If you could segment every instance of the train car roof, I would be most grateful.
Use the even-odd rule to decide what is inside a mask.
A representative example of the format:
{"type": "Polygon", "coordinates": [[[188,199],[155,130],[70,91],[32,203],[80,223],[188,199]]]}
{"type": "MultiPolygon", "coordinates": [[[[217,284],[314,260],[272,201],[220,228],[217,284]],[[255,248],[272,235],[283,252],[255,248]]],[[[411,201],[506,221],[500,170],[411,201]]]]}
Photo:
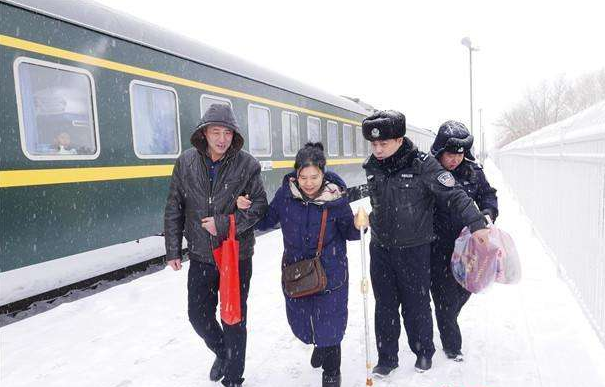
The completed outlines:
{"type": "Polygon", "coordinates": [[[314,99],[363,115],[370,114],[363,107],[348,99],[333,95],[271,71],[232,55],[194,40],[175,33],[90,0],[70,1],[24,0],[0,0],[6,3],[69,22],[80,26],[164,52],[173,55],[235,74],[272,86],[314,99]]]}

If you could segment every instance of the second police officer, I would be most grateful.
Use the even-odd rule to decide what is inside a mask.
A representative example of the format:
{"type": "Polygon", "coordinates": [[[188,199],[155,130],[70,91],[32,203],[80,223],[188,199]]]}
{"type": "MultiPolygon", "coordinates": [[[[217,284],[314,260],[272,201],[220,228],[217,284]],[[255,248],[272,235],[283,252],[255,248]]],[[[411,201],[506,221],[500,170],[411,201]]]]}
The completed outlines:
{"type": "Polygon", "coordinates": [[[400,306],[410,349],[417,357],[415,367],[418,372],[423,372],[431,368],[434,351],[432,319],[429,294],[430,284],[430,261],[431,243],[435,238],[433,228],[434,203],[440,204],[459,216],[463,224],[469,226],[475,238],[486,238],[486,221],[473,202],[461,189],[456,188],[456,182],[451,173],[443,169],[435,158],[418,150],[409,138],[405,137],[406,128],[405,115],[395,111],[378,111],[364,120],[362,126],[364,138],[371,142],[372,154],[364,163],[372,209],[370,216],[371,233],[370,252],[370,272],[375,301],[375,330],[378,355],[378,362],[373,371],[375,375],[385,376],[398,366],[398,341],[401,330],[399,315],[400,306]]]}
{"type": "MultiPolygon", "coordinates": [[[[441,203],[437,203],[435,214],[435,231],[438,238],[432,243],[431,260],[431,292],[435,309],[435,314],[443,349],[447,357],[456,361],[463,361],[461,349],[462,342],[460,329],[457,322],[457,318],[462,308],[472,294],[458,284],[452,274],[450,262],[456,240],[464,226],[458,214],[452,213],[441,203]]],[[[448,121],[442,124],[431,148],[431,153],[440,163],[444,168],[452,173],[458,184],[475,202],[483,214],[488,215],[494,222],[498,214],[498,204],[495,191],[488,182],[480,165],[474,162],[475,158],[472,153],[473,137],[462,123],[454,121],[448,121]]]]}

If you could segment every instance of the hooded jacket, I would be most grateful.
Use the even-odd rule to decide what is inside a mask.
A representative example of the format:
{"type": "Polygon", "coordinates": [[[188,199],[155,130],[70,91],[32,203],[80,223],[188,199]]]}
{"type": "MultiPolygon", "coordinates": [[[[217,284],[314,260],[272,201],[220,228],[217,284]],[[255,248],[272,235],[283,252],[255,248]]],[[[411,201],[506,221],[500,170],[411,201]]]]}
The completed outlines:
{"type": "MultiPolygon", "coordinates": [[[[176,161],[173,172],[165,211],[164,222],[166,253],[166,259],[182,258],[182,237],[186,238],[191,259],[208,263],[214,263],[213,252],[228,235],[229,222],[228,215],[234,213],[236,218],[236,237],[240,243],[240,259],[247,259],[252,256],[255,242],[253,231],[255,225],[265,214],[267,207],[267,200],[261,178],[261,166],[255,158],[242,149],[244,141],[236,126],[230,128],[235,130],[231,146],[227,151],[218,167],[213,185],[210,181],[207,162],[207,142],[202,130],[210,123],[203,121],[190,139],[194,148],[187,149],[176,161]],[[244,193],[248,194],[252,203],[250,208],[245,211],[237,210],[236,198],[244,193]],[[206,217],[214,217],[217,233],[216,238],[203,228],[201,220],[206,217]]],[[[211,116],[211,123],[222,124],[211,116]]]]}

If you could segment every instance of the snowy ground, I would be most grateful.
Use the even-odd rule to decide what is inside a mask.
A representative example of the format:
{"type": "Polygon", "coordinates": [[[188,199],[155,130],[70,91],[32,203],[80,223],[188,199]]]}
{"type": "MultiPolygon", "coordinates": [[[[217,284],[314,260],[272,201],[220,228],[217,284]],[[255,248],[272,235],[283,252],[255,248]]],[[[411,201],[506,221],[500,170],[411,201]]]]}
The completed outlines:
{"type": "MultiPolygon", "coordinates": [[[[189,326],[186,310],[186,279],[188,264],[179,272],[165,269],[84,297],[74,296],[75,300],[0,328],[0,380],[3,387],[34,386],[100,386],[104,387],[157,386],[202,387],[219,385],[208,381],[207,376],[213,357],[189,326]]],[[[555,267],[533,234],[528,220],[524,217],[495,167],[488,163],[487,171],[491,182],[498,188],[501,207],[499,226],[510,232],[516,241],[522,258],[524,277],[519,285],[496,285],[484,294],[473,296],[462,312],[460,320],[466,357],[463,363],[448,361],[443,354],[437,333],[434,340],[438,350],[433,359],[433,369],[423,375],[413,372],[414,357],[407,347],[404,332],[400,340],[400,367],[390,378],[374,382],[376,386],[459,387],[605,386],[605,352],[567,287],[558,277],[555,267]]],[[[258,238],[249,303],[249,331],[245,386],[319,386],[322,372],[309,366],[311,348],[296,341],[287,324],[280,284],[281,233],[276,231],[258,238]]],[[[348,244],[351,275],[349,323],[343,344],[343,386],[365,386],[363,316],[362,298],[359,291],[360,273],[359,241],[348,244]]]]}

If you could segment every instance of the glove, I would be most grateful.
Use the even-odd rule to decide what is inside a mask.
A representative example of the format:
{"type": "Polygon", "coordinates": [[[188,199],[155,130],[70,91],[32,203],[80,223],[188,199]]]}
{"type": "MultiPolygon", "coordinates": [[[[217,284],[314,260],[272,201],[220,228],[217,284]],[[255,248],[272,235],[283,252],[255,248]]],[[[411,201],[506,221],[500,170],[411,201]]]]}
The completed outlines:
{"type": "Polygon", "coordinates": [[[482,215],[489,216],[493,224],[495,221],[497,216],[496,212],[492,209],[490,208],[486,208],[481,211],[482,215]]]}

